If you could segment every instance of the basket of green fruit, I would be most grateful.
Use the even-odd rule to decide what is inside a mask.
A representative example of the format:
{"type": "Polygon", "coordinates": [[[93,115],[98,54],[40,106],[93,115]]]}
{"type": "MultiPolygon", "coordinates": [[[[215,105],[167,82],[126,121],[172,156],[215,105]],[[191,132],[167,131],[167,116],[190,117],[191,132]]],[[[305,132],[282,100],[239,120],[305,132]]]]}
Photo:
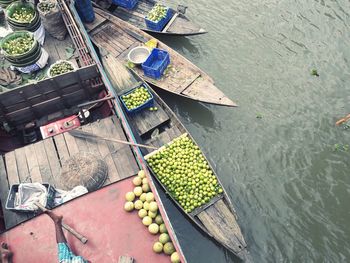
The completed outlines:
{"type": "Polygon", "coordinates": [[[208,203],[211,199],[224,193],[224,191],[213,172],[208,162],[199,148],[187,134],[183,134],[157,150],[145,156],[145,158],[156,178],[179,206],[187,213],[191,213],[197,208],[201,207],[208,203]]]}
{"type": "Polygon", "coordinates": [[[20,63],[22,61],[29,58],[33,55],[37,53],[40,48],[39,44],[35,38],[33,33],[26,31],[17,31],[9,34],[2,39],[1,44],[1,48],[6,59],[20,63]]]}
{"type": "Polygon", "coordinates": [[[128,113],[132,114],[140,111],[143,109],[147,108],[152,107],[154,102],[153,100],[153,96],[147,88],[143,84],[142,86],[132,89],[132,90],[125,93],[120,96],[122,103],[128,113]]]}
{"type": "Polygon", "coordinates": [[[39,16],[37,11],[32,3],[20,2],[15,2],[11,4],[6,8],[6,10],[7,18],[9,23],[15,25],[30,25],[37,20],[39,16]]]}
{"type": "Polygon", "coordinates": [[[145,18],[145,22],[147,27],[152,30],[157,31],[162,31],[164,27],[172,17],[172,10],[169,8],[161,4],[156,4],[152,9],[147,15],[145,18]]]}
{"type": "Polygon", "coordinates": [[[60,60],[51,65],[47,73],[47,74],[49,78],[59,75],[63,74],[76,70],[76,68],[74,64],[72,62],[64,60],[60,60]]]}

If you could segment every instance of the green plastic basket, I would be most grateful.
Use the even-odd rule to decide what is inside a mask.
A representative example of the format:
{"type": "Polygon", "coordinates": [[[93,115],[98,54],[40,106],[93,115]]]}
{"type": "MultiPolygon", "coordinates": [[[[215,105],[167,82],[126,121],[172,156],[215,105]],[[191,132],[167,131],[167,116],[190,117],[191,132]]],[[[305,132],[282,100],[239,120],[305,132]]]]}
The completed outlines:
{"type": "Polygon", "coordinates": [[[12,33],[11,33],[4,37],[1,42],[1,48],[3,51],[4,55],[6,59],[19,60],[26,58],[30,56],[37,51],[38,47],[39,49],[40,47],[38,42],[34,37],[34,34],[28,31],[17,31],[12,33]],[[29,35],[33,38],[34,38],[34,41],[32,46],[31,49],[24,53],[23,54],[15,55],[8,54],[3,48],[4,43],[5,43],[10,40],[11,40],[20,36],[24,36],[25,35],[29,35]]]}
{"type": "Polygon", "coordinates": [[[38,18],[39,14],[35,7],[32,3],[20,2],[14,2],[6,7],[6,15],[8,22],[14,25],[19,25],[17,26],[23,25],[27,25],[29,26],[38,18]],[[34,10],[34,16],[30,21],[26,22],[21,22],[16,20],[12,18],[11,17],[17,8],[21,8],[23,7],[30,8],[34,10]]]}

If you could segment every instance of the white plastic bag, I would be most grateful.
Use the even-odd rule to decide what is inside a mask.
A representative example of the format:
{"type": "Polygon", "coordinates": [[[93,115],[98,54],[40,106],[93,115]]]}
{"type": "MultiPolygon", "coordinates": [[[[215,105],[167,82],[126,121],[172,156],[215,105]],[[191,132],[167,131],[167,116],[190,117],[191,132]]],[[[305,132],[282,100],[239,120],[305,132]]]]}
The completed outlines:
{"type": "Polygon", "coordinates": [[[42,23],[41,23],[40,27],[34,32],[33,33],[36,40],[42,45],[44,44],[45,36],[45,29],[42,23]]]}
{"type": "Polygon", "coordinates": [[[15,205],[15,209],[33,211],[37,210],[37,205],[36,207],[35,203],[38,202],[44,207],[46,207],[47,201],[47,197],[48,193],[46,187],[39,183],[23,183],[19,185],[18,192],[18,197],[17,201],[15,205]]]}
{"type": "Polygon", "coordinates": [[[73,190],[68,191],[60,190],[61,189],[56,189],[56,193],[54,202],[55,206],[66,202],[70,200],[80,196],[88,192],[87,188],[83,186],[77,186],[72,189],[73,190]]]}

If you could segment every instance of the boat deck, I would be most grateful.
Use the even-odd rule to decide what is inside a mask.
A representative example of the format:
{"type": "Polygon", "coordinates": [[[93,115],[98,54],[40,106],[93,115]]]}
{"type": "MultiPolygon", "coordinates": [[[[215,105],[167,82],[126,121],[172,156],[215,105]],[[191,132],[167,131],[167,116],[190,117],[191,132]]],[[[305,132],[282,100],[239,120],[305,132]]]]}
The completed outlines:
{"type": "MultiPolygon", "coordinates": [[[[130,146],[101,140],[91,140],[74,137],[67,133],[63,133],[15,150],[7,153],[0,160],[0,198],[4,214],[6,229],[10,228],[34,216],[32,213],[17,213],[6,210],[5,205],[10,186],[14,184],[29,182],[49,183],[59,189],[64,189],[62,180],[60,177],[62,163],[71,156],[83,152],[90,152],[102,158],[106,163],[108,167],[108,177],[104,185],[106,185],[134,175],[138,172],[139,169],[130,146]]],[[[125,134],[117,117],[114,116],[99,120],[81,127],[83,131],[98,135],[104,137],[109,137],[122,140],[126,140],[125,134]]]]}
{"type": "MultiPolygon", "coordinates": [[[[134,258],[134,262],[154,262],[161,263],[170,262],[170,257],[164,254],[157,254],[153,252],[152,247],[154,242],[158,240],[159,235],[151,235],[148,230],[142,223],[136,212],[128,213],[123,210],[125,193],[133,189],[132,178],[128,178],[117,183],[109,185],[94,192],[75,199],[55,209],[55,213],[64,216],[63,220],[69,225],[88,238],[88,242],[84,245],[71,235],[67,233],[66,235],[68,243],[75,254],[82,256],[92,262],[100,262],[117,263],[120,256],[126,255],[134,258]]],[[[0,235],[0,242],[7,242],[14,254],[13,258],[13,262],[38,263],[58,262],[57,249],[54,226],[48,216],[43,214],[0,235]]]]}

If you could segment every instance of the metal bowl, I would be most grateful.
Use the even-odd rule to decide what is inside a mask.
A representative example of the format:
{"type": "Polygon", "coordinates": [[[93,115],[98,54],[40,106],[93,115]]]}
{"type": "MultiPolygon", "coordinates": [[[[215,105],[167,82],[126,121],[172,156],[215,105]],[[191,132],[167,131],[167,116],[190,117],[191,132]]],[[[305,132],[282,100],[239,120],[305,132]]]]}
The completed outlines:
{"type": "Polygon", "coordinates": [[[140,46],[134,48],[128,53],[128,57],[129,61],[135,64],[141,64],[146,61],[149,55],[150,55],[150,50],[146,47],[140,46]]]}

